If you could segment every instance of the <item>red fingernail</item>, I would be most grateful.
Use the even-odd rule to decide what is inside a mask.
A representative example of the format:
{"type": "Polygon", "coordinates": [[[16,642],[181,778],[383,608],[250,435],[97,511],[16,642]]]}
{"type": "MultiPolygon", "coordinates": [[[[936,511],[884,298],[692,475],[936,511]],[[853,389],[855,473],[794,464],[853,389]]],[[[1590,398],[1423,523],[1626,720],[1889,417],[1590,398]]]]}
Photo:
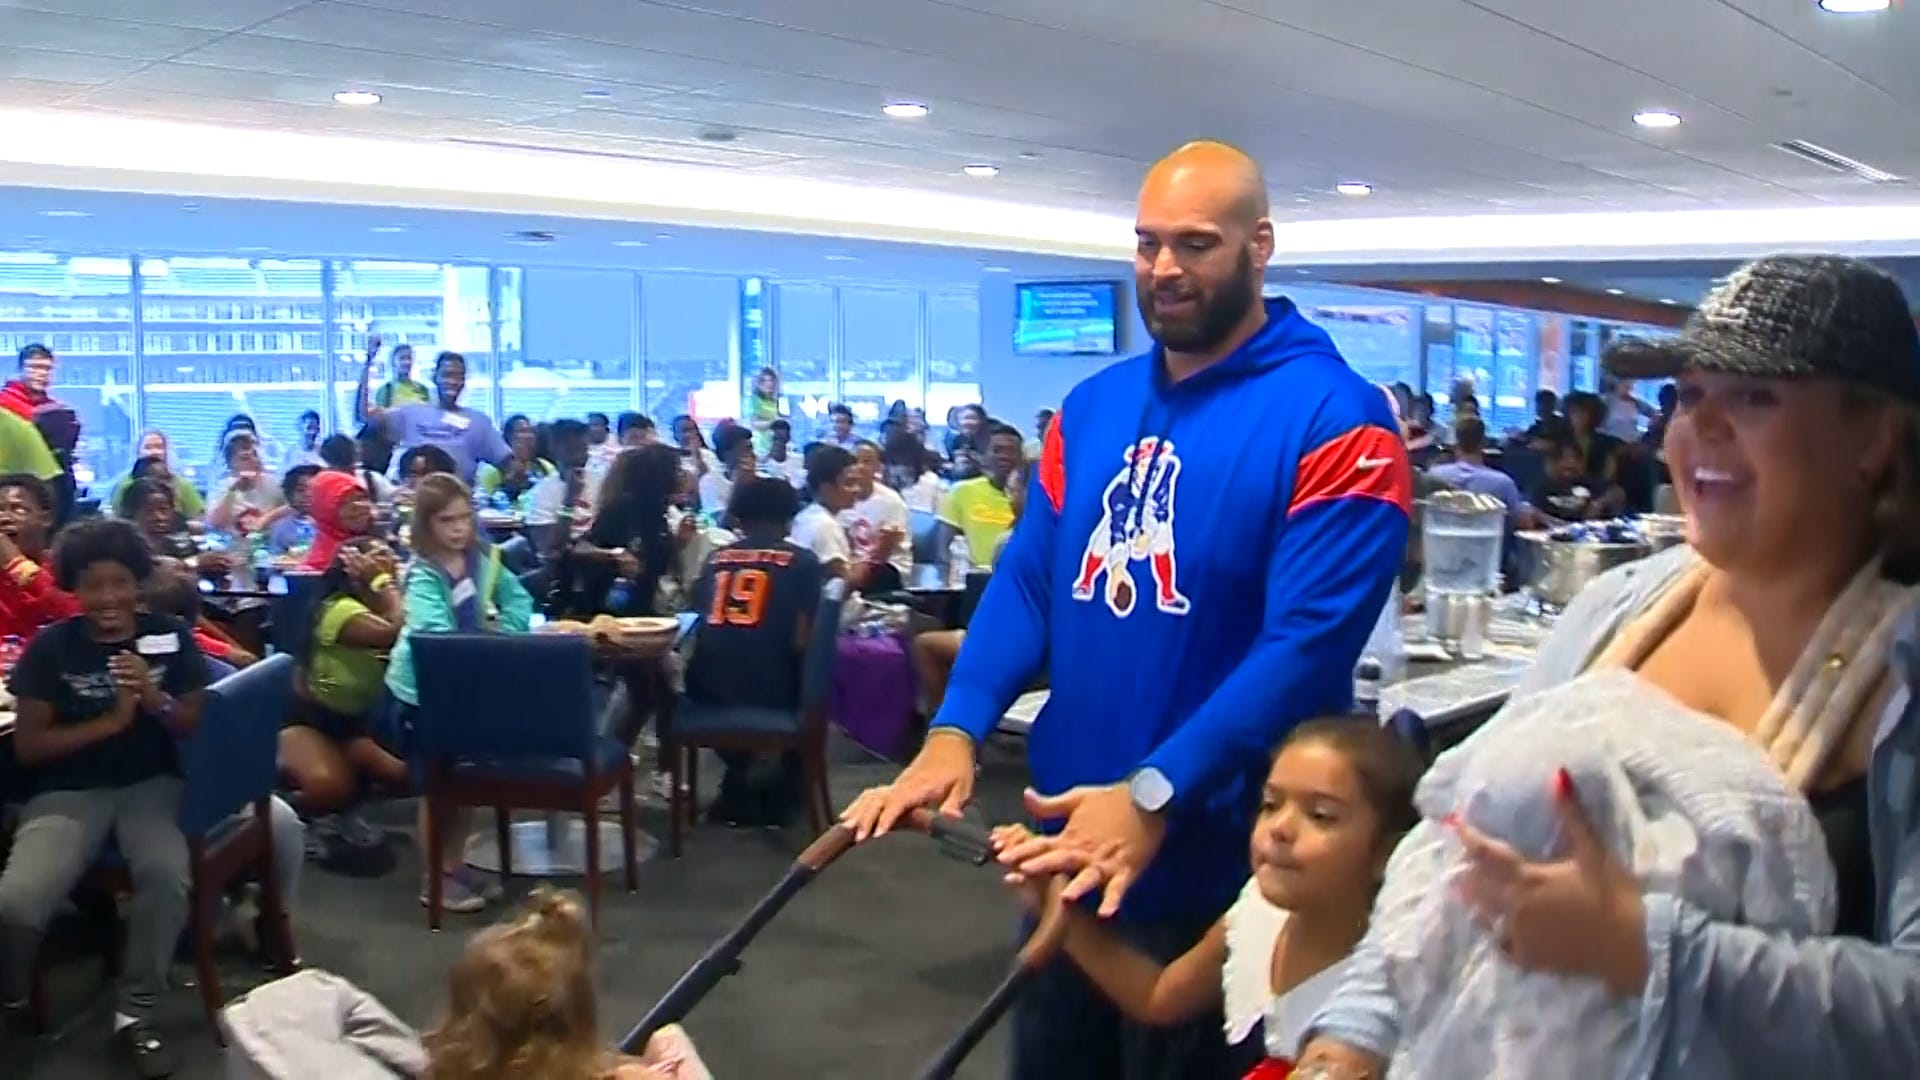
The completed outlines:
{"type": "Polygon", "coordinates": [[[1560,801],[1569,801],[1574,798],[1575,794],[1574,784],[1569,772],[1563,767],[1556,770],[1553,785],[1554,794],[1560,801]]]}

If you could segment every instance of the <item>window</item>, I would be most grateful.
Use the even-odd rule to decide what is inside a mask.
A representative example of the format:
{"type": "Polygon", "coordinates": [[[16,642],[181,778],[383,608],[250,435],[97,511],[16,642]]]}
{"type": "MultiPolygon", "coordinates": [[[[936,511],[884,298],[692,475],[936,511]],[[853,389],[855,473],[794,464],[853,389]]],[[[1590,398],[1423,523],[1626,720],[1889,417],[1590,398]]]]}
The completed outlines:
{"type": "Polygon", "coordinates": [[[338,427],[353,429],[354,406],[369,330],[378,331],[388,352],[377,360],[372,379],[376,385],[391,376],[390,349],[401,344],[412,345],[414,360],[413,378],[431,383],[434,358],[441,351],[459,352],[466,358],[466,382],[460,403],[498,418],[495,408],[491,271],[486,267],[410,262],[358,261],[334,263],[332,274],[335,362],[332,372],[333,401],[338,427]]]}
{"type": "Polygon", "coordinates": [[[735,337],[741,285],[736,277],[662,273],[644,275],[641,288],[644,370],[642,409],[658,423],[664,437],[671,417],[681,414],[693,415],[706,427],[722,417],[739,418],[741,403],[735,337]]]}
{"type": "Polygon", "coordinates": [[[892,402],[904,400],[908,407],[924,407],[925,401],[920,351],[922,294],[916,291],[845,287],[839,289],[842,338],[839,400],[853,410],[857,430],[867,437],[874,437],[892,402]]]}
{"type": "Polygon", "coordinates": [[[610,420],[633,407],[638,293],[634,274],[627,271],[544,268],[516,269],[498,269],[500,358],[503,416],[524,414],[536,423],[561,418],[583,419],[588,412],[604,412],[610,420]]]}
{"type": "Polygon", "coordinates": [[[948,412],[962,406],[982,401],[977,371],[980,348],[980,318],[977,293],[940,293],[927,296],[929,354],[928,381],[925,405],[927,416],[936,436],[943,438],[946,433],[948,412]]]}
{"type": "Polygon", "coordinates": [[[1495,381],[1491,389],[1492,410],[1488,417],[1488,430],[1498,433],[1525,427],[1532,421],[1532,396],[1539,358],[1536,349],[1538,341],[1534,315],[1517,311],[1499,311],[1496,320],[1496,360],[1495,381]]]}
{"type": "Polygon", "coordinates": [[[221,471],[217,441],[229,417],[244,413],[253,418],[262,436],[264,461],[272,468],[285,468],[299,451],[299,415],[320,405],[325,382],[324,357],[318,352],[279,347],[279,335],[319,334],[322,288],[321,262],[314,260],[255,260],[219,257],[144,258],[140,263],[143,333],[143,427],[168,434],[175,468],[205,485],[221,471]]]}
{"type": "Polygon", "coordinates": [[[780,284],[776,289],[774,362],[782,380],[783,412],[793,422],[796,446],[822,437],[828,425],[828,408],[837,398],[832,365],[836,297],[834,289],[824,285],[780,284]]]}
{"type": "Polygon", "coordinates": [[[96,477],[123,474],[130,466],[135,446],[133,380],[134,343],[131,262],[125,258],[68,258],[44,253],[0,253],[0,361],[6,378],[14,377],[13,359],[24,345],[44,342],[56,355],[53,394],[74,408],[83,426],[75,460],[76,479],[84,485],[96,477]]]}

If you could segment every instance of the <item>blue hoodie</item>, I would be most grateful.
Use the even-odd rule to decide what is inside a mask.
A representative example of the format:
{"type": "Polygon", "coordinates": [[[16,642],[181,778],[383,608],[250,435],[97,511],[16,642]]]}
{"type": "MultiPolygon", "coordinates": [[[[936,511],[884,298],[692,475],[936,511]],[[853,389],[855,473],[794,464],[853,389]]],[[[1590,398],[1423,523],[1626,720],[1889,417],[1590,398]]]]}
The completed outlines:
{"type": "Polygon", "coordinates": [[[1327,335],[1285,299],[1275,299],[1260,330],[1229,357],[1170,385],[1159,349],[1110,366],[1071,391],[1046,438],[1032,493],[972,621],[935,726],[955,727],[981,742],[1045,662],[1052,696],[1032,727],[1027,751],[1034,785],[1043,794],[1123,781],[1143,765],[1157,767],[1175,791],[1159,855],[1128,894],[1122,914],[1131,919],[1210,917],[1222,912],[1249,875],[1248,839],[1272,748],[1301,720],[1351,708],[1353,669],[1403,562],[1411,483],[1405,448],[1385,395],[1349,368],[1327,335]]]}

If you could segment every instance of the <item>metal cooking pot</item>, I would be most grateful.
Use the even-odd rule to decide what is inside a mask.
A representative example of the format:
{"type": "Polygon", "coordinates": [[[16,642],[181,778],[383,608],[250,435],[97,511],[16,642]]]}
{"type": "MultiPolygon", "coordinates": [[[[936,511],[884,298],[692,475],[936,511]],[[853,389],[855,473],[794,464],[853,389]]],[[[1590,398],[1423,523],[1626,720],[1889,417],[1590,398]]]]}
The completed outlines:
{"type": "Polygon", "coordinates": [[[1608,543],[1552,540],[1546,531],[1531,530],[1517,533],[1525,558],[1527,591],[1543,604],[1558,609],[1563,608],[1594,579],[1611,569],[1646,557],[1653,550],[1648,543],[1608,543]]]}

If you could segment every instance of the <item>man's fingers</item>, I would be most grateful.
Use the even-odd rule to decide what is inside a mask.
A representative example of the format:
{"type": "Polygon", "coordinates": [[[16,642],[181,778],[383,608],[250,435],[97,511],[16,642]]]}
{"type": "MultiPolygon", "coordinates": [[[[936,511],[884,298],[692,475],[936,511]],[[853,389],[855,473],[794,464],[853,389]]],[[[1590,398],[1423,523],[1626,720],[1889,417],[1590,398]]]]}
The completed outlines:
{"type": "Polygon", "coordinates": [[[939,813],[945,816],[954,817],[961,817],[972,798],[973,778],[969,775],[956,781],[949,787],[946,797],[940,806],[939,813]]]}
{"type": "Polygon", "coordinates": [[[1097,864],[1090,864],[1079,870],[1060,892],[1061,900],[1066,903],[1076,903],[1082,898],[1100,887],[1105,877],[1104,872],[1097,864]]]}
{"type": "Polygon", "coordinates": [[[1110,918],[1118,912],[1132,881],[1132,871],[1126,868],[1120,868],[1109,880],[1104,891],[1098,913],[1101,918],[1110,918]]]}
{"type": "Polygon", "coordinates": [[[1023,793],[1023,802],[1029,814],[1040,820],[1054,820],[1068,818],[1080,804],[1089,789],[1082,787],[1076,787],[1058,795],[1044,796],[1030,788],[1023,793]]]}
{"type": "Polygon", "coordinates": [[[1004,865],[1020,867],[1024,870],[1024,864],[1053,850],[1058,845],[1055,837],[1028,834],[1012,842],[1000,851],[997,859],[1004,865]]]}

